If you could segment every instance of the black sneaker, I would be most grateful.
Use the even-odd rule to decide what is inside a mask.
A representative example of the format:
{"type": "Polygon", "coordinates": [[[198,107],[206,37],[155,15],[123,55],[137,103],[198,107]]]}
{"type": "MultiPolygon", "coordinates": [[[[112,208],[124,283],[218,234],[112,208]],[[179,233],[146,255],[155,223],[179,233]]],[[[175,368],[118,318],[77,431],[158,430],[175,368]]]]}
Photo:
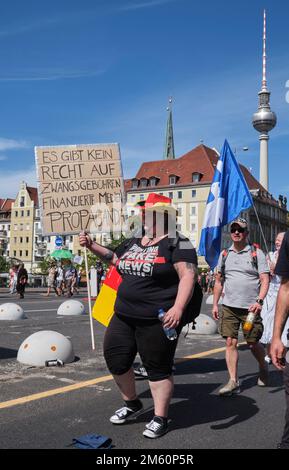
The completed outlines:
{"type": "Polygon", "coordinates": [[[135,417],[142,411],[143,407],[141,404],[141,407],[137,410],[133,410],[130,408],[126,406],[123,407],[118,410],[115,411],[114,415],[110,417],[110,422],[114,424],[124,424],[128,419],[132,417],[135,417]]]}
{"type": "Polygon", "coordinates": [[[134,374],[136,377],[143,378],[147,378],[148,376],[148,374],[144,366],[142,365],[139,366],[135,368],[134,369],[134,374]]]}
{"type": "Polygon", "coordinates": [[[155,416],[152,421],[148,424],[146,425],[146,429],[143,433],[144,436],[152,439],[160,437],[165,434],[168,430],[168,425],[161,419],[163,418],[157,417],[155,416]]]}

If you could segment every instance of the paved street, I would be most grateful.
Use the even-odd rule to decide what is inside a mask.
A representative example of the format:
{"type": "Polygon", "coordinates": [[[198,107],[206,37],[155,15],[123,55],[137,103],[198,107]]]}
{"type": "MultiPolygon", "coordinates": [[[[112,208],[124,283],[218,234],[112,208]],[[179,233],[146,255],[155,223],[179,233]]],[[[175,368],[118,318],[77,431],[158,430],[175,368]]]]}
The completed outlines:
{"type": "MultiPolygon", "coordinates": [[[[219,398],[217,391],[227,378],[223,349],[224,341],[217,335],[205,336],[190,334],[186,337],[181,337],[177,353],[177,369],[175,375],[176,386],[170,412],[171,432],[157,440],[147,440],[141,435],[145,425],[152,417],[152,401],[146,380],[138,380],[138,389],[146,411],[135,421],[125,426],[115,426],[109,423],[108,417],[122,404],[114,384],[106,368],[102,354],[103,327],[94,321],[96,351],[91,350],[89,319],[87,315],[79,317],[61,317],[56,314],[58,306],[65,300],[52,296],[47,299],[39,291],[29,292],[21,302],[2,292],[0,294],[0,303],[15,301],[22,305],[28,318],[17,322],[0,321],[0,448],[38,449],[67,448],[74,437],[89,433],[103,434],[112,438],[115,449],[242,449],[250,448],[261,449],[274,449],[281,436],[285,403],[281,374],[270,366],[270,386],[264,389],[256,386],[257,376],[257,366],[246,346],[240,346],[240,376],[242,393],[236,397],[219,398]],[[18,349],[23,340],[38,330],[55,330],[69,337],[73,343],[76,361],[62,368],[54,367],[47,368],[26,366],[17,362],[16,358],[18,349]]],[[[88,308],[84,295],[75,296],[88,308]]],[[[202,313],[209,312],[206,304],[202,313]]]]}

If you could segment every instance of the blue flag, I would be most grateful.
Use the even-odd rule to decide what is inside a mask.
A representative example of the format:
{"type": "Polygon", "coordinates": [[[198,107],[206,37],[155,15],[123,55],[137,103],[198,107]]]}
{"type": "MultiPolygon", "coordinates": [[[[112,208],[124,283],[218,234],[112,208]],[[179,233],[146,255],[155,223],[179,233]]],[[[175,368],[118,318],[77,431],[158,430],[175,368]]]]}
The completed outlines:
{"type": "Polygon", "coordinates": [[[231,149],[226,139],[225,141],[217,165],[207,202],[199,248],[199,254],[204,256],[211,269],[214,269],[217,264],[221,249],[221,228],[237,218],[241,211],[245,210],[253,205],[253,201],[245,180],[231,149]]]}

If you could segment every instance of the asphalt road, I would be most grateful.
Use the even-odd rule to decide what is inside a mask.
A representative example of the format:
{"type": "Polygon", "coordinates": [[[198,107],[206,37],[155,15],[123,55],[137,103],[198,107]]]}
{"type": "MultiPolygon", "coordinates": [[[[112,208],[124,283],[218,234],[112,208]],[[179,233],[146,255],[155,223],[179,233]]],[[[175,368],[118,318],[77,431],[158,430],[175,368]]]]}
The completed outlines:
{"type": "MultiPolygon", "coordinates": [[[[102,354],[103,327],[94,321],[96,351],[91,350],[90,329],[88,315],[77,317],[61,317],[57,315],[57,307],[66,299],[48,298],[36,291],[27,294],[24,300],[19,301],[6,294],[0,293],[0,304],[13,301],[22,305],[28,318],[17,322],[0,321],[0,449],[67,449],[75,437],[90,433],[110,436],[114,449],[274,449],[281,436],[284,420],[285,401],[281,374],[270,365],[270,386],[265,388],[257,387],[257,364],[246,346],[240,346],[239,374],[242,390],[239,396],[223,398],[218,397],[218,388],[228,380],[223,348],[225,343],[218,335],[204,336],[190,332],[187,337],[181,336],[176,356],[175,391],[170,410],[170,432],[160,439],[150,440],[141,436],[145,425],[153,415],[151,394],[146,380],[138,380],[139,395],[144,404],[144,412],[134,421],[125,425],[112,425],[108,418],[122,403],[116,388],[106,368],[102,354]],[[62,368],[56,367],[33,367],[20,364],[16,358],[18,349],[23,340],[38,330],[55,330],[70,338],[73,344],[76,360],[62,368]]],[[[81,295],[76,297],[84,303],[87,311],[87,303],[81,295]]],[[[210,307],[203,305],[203,313],[207,313],[210,307]]]]}

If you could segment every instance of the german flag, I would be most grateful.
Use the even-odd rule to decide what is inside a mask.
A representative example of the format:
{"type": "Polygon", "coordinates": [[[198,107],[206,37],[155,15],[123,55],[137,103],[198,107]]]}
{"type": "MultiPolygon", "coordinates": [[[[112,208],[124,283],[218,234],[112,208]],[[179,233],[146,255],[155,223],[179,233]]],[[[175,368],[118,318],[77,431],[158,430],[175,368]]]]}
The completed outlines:
{"type": "Polygon", "coordinates": [[[114,306],[117,294],[118,288],[122,280],[122,278],[117,271],[116,267],[112,266],[108,272],[98,295],[95,302],[92,313],[93,318],[102,324],[107,327],[113,315],[114,311],[114,306]]]}

